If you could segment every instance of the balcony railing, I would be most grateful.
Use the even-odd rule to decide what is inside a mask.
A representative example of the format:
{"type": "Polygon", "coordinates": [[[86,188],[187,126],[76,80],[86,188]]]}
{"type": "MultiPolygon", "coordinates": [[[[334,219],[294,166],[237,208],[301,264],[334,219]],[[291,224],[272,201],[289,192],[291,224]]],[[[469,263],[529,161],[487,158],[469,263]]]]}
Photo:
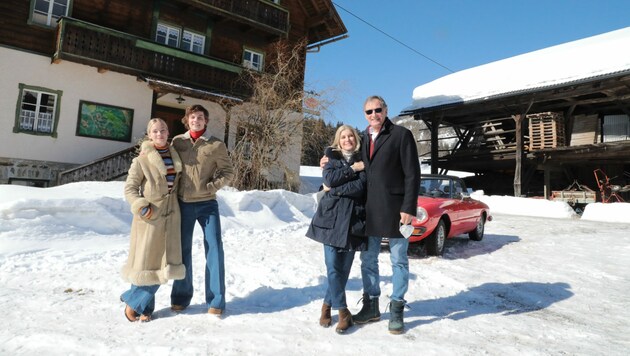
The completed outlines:
{"type": "Polygon", "coordinates": [[[249,96],[249,89],[239,80],[242,66],[156,43],[149,40],[75,19],[65,17],[59,20],[56,48],[53,60],[68,60],[109,70],[140,76],[148,76],[186,85],[194,86],[224,94],[242,98],[249,96]]]}
{"type": "Polygon", "coordinates": [[[272,3],[266,1],[254,0],[194,0],[196,6],[202,5],[212,11],[224,13],[235,16],[249,23],[263,25],[277,34],[285,36],[288,34],[289,26],[289,14],[287,10],[283,9],[272,3]]]}

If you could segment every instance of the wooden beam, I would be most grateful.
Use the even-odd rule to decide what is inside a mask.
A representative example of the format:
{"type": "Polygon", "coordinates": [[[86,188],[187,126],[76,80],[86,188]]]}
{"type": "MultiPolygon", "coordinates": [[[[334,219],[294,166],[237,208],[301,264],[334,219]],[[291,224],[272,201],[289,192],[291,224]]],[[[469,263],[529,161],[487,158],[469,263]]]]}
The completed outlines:
{"type": "Polygon", "coordinates": [[[525,116],[521,114],[517,114],[512,116],[515,122],[516,130],[516,144],[515,161],[514,184],[514,196],[519,198],[522,194],[521,190],[522,178],[522,160],[524,148],[523,147],[523,132],[522,128],[523,120],[525,116]]]}
{"type": "Polygon", "coordinates": [[[544,180],[544,193],[545,199],[549,199],[551,195],[551,179],[550,168],[546,165],[543,164],[544,180]]]}

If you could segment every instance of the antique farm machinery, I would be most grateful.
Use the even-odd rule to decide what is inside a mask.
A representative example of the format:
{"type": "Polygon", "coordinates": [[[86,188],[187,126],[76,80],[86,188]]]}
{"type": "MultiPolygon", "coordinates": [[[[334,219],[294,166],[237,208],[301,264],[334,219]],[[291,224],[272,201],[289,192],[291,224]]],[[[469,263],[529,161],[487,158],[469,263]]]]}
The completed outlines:
{"type": "Polygon", "coordinates": [[[623,186],[610,183],[610,178],[600,169],[595,169],[594,173],[601,195],[602,203],[619,202],[624,202],[624,200],[619,193],[624,192],[630,191],[630,185],[623,186]]]}
{"type": "Polygon", "coordinates": [[[558,201],[562,201],[568,203],[578,214],[582,214],[587,204],[596,202],[596,192],[586,186],[581,184],[575,179],[573,183],[563,190],[557,191],[552,191],[551,200],[558,201]]]}

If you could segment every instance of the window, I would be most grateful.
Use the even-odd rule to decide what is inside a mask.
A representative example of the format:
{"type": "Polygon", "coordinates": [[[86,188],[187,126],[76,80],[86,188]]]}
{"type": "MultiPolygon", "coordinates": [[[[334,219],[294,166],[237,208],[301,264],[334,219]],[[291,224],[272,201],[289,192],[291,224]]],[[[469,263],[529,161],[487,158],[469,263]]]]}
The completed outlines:
{"type": "Polygon", "coordinates": [[[32,9],[31,20],[36,23],[48,26],[55,26],[58,19],[63,16],[67,16],[69,12],[70,2],[72,0],[32,0],[32,9]]]}
{"type": "Polygon", "coordinates": [[[59,111],[58,109],[61,92],[49,90],[42,88],[28,87],[20,83],[19,109],[17,113],[16,122],[13,132],[20,132],[47,135],[56,137],[56,130],[59,111]]]}
{"type": "Polygon", "coordinates": [[[157,24],[156,38],[156,42],[160,43],[165,44],[172,47],[179,47],[180,29],[161,23],[157,24]]]}
{"type": "Polygon", "coordinates": [[[258,71],[262,71],[263,65],[263,54],[248,49],[244,49],[243,62],[243,66],[246,68],[258,71]]]}
{"type": "Polygon", "coordinates": [[[156,31],[156,42],[195,53],[203,55],[204,51],[206,36],[202,35],[170,25],[163,23],[158,23],[156,31]]]}
{"type": "Polygon", "coordinates": [[[184,30],[182,41],[182,49],[199,54],[203,54],[205,41],[205,36],[200,35],[189,31],[184,30]]]}
{"type": "Polygon", "coordinates": [[[8,184],[19,185],[33,187],[37,187],[44,188],[49,186],[49,181],[47,180],[36,179],[18,178],[9,178],[8,184]]]}
{"type": "Polygon", "coordinates": [[[457,199],[461,199],[464,197],[463,194],[465,190],[464,187],[463,182],[458,180],[453,180],[453,185],[454,191],[452,192],[453,196],[453,198],[457,199]]]}
{"type": "Polygon", "coordinates": [[[603,142],[607,142],[624,141],[630,139],[630,117],[627,115],[606,115],[603,119],[603,142]]]}

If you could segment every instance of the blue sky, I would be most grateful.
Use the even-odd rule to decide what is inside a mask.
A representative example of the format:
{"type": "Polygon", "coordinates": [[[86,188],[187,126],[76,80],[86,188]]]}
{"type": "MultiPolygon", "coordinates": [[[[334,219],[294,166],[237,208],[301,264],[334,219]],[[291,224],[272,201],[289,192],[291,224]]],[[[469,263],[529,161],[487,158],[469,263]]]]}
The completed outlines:
{"type": "Polygon", "coordinates": [[[306,89],[324,93],[324,98],[334,101],[327,112],[323,112],[323,118],[331,123],[339,121],[364,129],[367,123],[362,113],[363,102],[368,95],[382,95],[388,104],[390,117],[394,117],[412,102],[411,97],[413,88],[451,73],[446,67],[455,72],[517,55],[630,26],[630,0],[624,0],[438,0],[332,0],[348,30],[348,38],[323,46],[319,52],[307,54],[306,89]],[[356,18],[346,10],[432,60],[427,59],[356,18]]]}

